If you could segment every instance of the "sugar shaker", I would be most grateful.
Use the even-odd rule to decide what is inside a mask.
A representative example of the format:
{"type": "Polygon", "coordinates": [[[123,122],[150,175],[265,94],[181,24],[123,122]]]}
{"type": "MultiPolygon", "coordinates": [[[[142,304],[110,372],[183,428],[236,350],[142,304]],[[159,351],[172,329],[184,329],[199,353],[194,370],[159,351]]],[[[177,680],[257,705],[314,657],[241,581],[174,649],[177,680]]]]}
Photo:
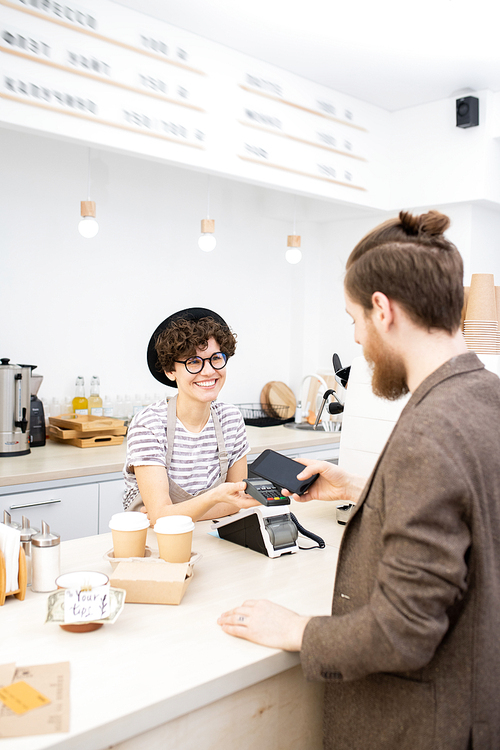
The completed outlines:
{"type": "Polygon", "coordinates": [[[42,531],[31,536],[32,554],[32,591],[39,592],[46,592],[55,590],[57,588],[55,581],[60,573],[60,536],[51,532],[48,524],[42,520],[42,531]]]}
{"type": "Polygon", "coordinates": [[[17,529],[21,528],[20,527],[18,523],[12,520],[11,514],[6,510],[4,510],[3,513],[3,521],[4,525],[17,529]]]}

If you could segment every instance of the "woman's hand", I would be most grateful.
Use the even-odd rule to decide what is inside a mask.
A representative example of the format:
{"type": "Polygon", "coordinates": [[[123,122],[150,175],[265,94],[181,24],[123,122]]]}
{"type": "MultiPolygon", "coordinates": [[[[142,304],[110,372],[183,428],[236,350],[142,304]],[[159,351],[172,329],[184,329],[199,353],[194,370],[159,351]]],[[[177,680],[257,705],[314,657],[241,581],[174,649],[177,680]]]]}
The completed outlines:
{"type": "Polygon", "coordinates": [[[211,495],[216,503],[222,502],[229,503],[234,506],[234,512],[260,504],[249,495],[245,493],[246,484],[243,480],[238,482],[225,482],[207,491],[206,495],[211,495]]]}
{"type": "Polygon", "coordinates": [[[310,617],[301,616],[292,611],[266,600],[248,600],[240,607],[235,608],[221,615],[217,622],[226,633],[272,648],[278,648],[290,651],[300,651],[302,643],[303,634],[310,617]]]}
{"type": "Polygon", "coordinates": [[[354,476],[344,471],[337,466],[328,462],[303,458],[298,458],[297,461],[305,465],[305,469],[297,475],[299,480],[305,480],[311,478],[315,473],[320,475],[309,489],[302,495],[292,494],[285,488],[283,494],[291,497],[298,502],[306,502],[310,500],[337,501],[356,503],[366,482],[364,478],[354,476]]]}

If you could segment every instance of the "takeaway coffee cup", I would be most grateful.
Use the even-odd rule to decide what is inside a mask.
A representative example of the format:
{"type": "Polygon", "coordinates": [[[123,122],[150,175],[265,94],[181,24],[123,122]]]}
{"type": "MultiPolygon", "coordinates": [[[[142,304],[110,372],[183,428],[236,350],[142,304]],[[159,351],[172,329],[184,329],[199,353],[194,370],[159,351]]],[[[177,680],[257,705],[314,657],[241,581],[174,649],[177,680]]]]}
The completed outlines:
{"type": "Polygon", "coordinates": [[[149,527],[149,521],[145,513],[132,511],[114,514],[109,522],[109,526],[112,532],[113,542],[114,558],[144,557],[146,544],[147,530],[149,527]]]}
{"type": "Polygon", "coordinates": [[[192,536],[194,528],[194,523],[189,516],[176,515],[159,518],[154,527],[157,536],[160,558],[168,562],[177,563],[189,562],[191,556],[192,536]]]}

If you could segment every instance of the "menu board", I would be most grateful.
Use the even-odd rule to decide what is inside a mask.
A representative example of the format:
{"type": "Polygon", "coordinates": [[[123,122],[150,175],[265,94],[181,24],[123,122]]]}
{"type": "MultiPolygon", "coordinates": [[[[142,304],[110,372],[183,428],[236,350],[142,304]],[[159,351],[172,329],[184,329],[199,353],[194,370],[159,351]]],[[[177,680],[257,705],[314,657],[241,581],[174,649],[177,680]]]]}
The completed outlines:
{"type": "Polygon", "coordinates": [[[280,170],[356,190],[365,191],[366,138],[367,132],[366,128],[354,122],[353,110],[336,103],[335,94],[329,92],[326,97],[314,92],[313,84],[308,83],[304,91],[281,82],[280,77],[275,76],[274,80],[264,79],[251,73],[246,73],[244,81],[238,85],[242,92],[242,112],[238,122],[242,126],[241,137],[243,142],[239,158],[280,170]]]}
{"type": "Polygon", "coordinates": [[[98,147],[116,149],[245,180],[371,206],[376,186],[371,162],[377,151],[377,138],[369,134],[369,122],[379,120],[377,109],[307,80],[107,0],[62,1],[48,0],[0,0],[0,123],[69,138],[98,147]]]}

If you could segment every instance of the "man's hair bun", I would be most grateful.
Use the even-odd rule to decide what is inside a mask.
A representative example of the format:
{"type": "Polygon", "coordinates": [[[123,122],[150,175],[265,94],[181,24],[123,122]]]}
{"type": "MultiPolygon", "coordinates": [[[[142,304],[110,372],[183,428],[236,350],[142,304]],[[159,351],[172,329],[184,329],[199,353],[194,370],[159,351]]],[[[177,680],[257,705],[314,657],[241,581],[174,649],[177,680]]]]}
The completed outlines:
{"type": "Polygon", "coordinates": [[[404,230],[408,236],[415,236],[420,237],[424,235],[435,237],[442,235],[450,227],[450,219],[445,215],[435,210],[431,210],[428,212],[418,216],[413,216],[410,212],[402,211],[399,214],[399,219],[404,230]]]}
{"type": "Polygon", "coordinates": [[[434,328],[447,331],[450,335],[455,333],[460,325],[463,302],[463,261],[457,249],[445,236],[444,232],[450,225],[450,219],[436,209],[420,215],[413,215],[407,211],[401,211],[398,217],[387,220],[367,234],[356,246],[347,260],[346,267],[345,288],[350,298],[370,312],[373,308],[373,295],[377,290],[402,305],[415,322],[428,330],[434,328]]]}

